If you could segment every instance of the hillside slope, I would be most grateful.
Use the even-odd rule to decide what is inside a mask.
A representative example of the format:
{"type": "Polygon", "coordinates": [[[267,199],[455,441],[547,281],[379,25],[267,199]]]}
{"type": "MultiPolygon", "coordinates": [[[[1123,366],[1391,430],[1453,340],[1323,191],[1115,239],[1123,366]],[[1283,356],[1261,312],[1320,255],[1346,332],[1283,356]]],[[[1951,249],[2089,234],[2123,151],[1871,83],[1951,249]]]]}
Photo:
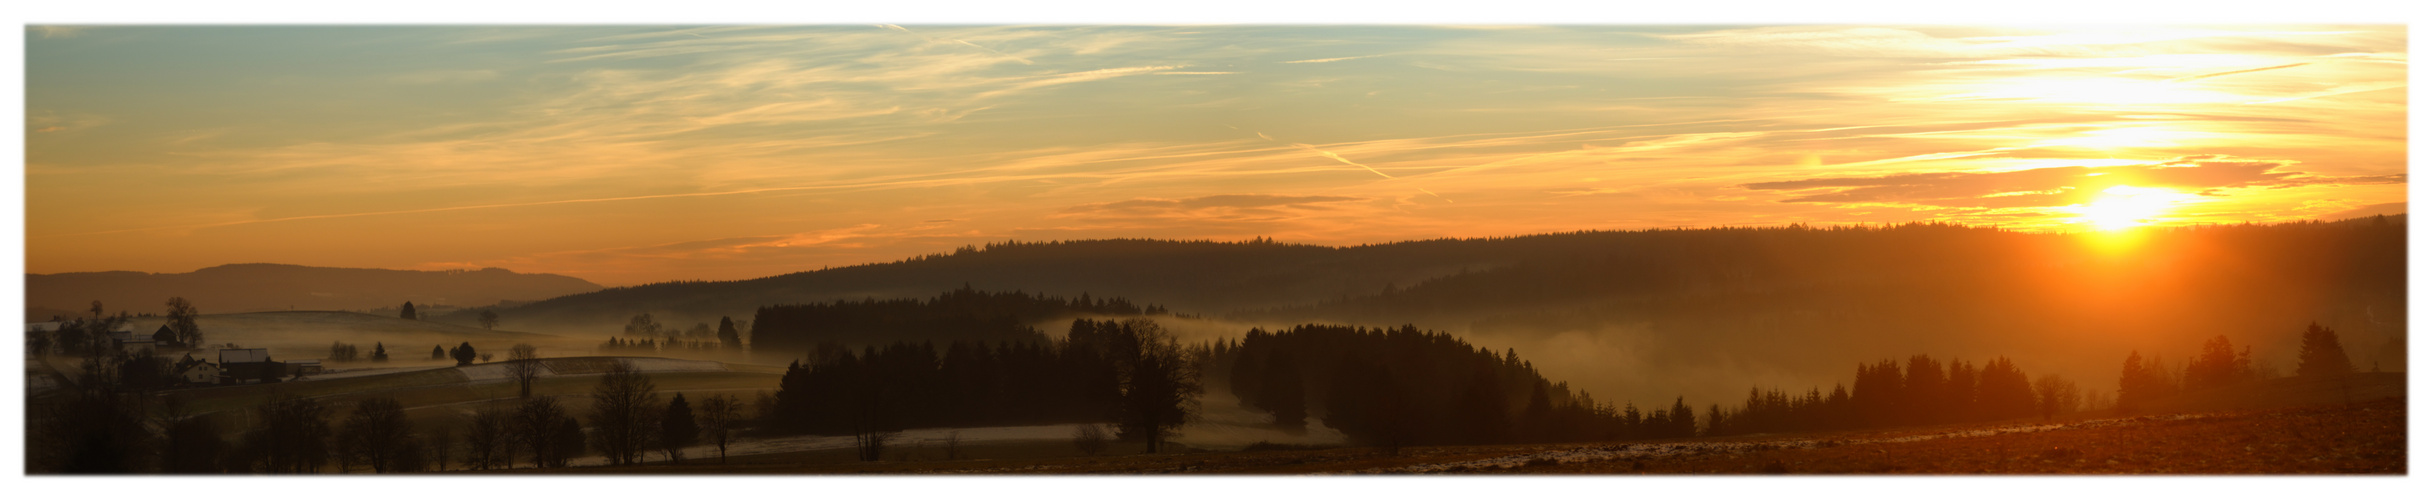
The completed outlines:
{"type": "MultiPolygon", "coordinates": [[[[81,311],[97,299],[110,309],[159,313],[169,297],[185,297],[206,313],[254,312],[258,311],[367,309],[396,306],[404,302],[466,306],[488,306],[504,300],[527,301],[598,290],[602,287],[578,278],[549,274],[523,274],[496,268],[467,271],[422,271],[315,267],[279,264],[230,264],[184,273],[150,273],[123,271],[26,275],[27,305],[30,309],[81,311]]],[[[29,319],[47,319],[50,314],[37,314],[29,319]]]]}

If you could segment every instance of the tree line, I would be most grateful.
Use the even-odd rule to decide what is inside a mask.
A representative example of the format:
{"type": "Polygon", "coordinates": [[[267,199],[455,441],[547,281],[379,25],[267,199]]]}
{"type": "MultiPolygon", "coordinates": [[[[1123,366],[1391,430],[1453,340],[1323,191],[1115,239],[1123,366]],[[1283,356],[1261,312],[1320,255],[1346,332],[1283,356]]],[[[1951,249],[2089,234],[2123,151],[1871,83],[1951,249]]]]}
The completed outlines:
{"type": "MultiPolygon", "coordinates": [[[[706,441],[719,447],[720,456],[743,421],[740,402],[725,394],[703,399],[697,409],[680,392],[662,405],[648,376],[626,361],[611,365],[594,389],[588,419],[580,419],[556,397],[526,394],[513,404],[495,404],[476,410],[460,426],[451,421],[418,425],[405,417],[403,404],[391,397],[373,397],[338,406],[317,398],[279,397],[234,414],[191,413],[180,399],[132,387],[113,379],[120,374],[106,366],[86,373],[66,393],[36,401],[29,428],[29,473],[260,473],[283,474],[360,471],[386,473],[436,470],[566,466],[570,460],[596,452],[615,464],[638,464],[650,453],[680,463],[684,448],[706,441]]],[[[538,363],[538,358],[519,358],[518,363],[538,363]]]]}
{"type": "Polygon", "coordinates": [[[1214,365],[1227,367],[1221,375],[1245,408],[1268,413],[1286,432],[1304,429],[1311,417],[1360,443],[1392,447],[1438,444],[1483,444],[1683,437],[1695,435],[1694,413],[1682,399],[1641,412],[1633,403],[1618,407],[1599,403],[1565,383],[1548,381],[1512,349],[1500,355],[1440,332],[1424,331],[1410,325],[1389,329],[1334,325],[1302,325],[1275,332],[1252,329],[1238,342],[1219,342],[1213,350],[1214,365]]]}
{"type": "Polygon", "coordinates": [[[1151,319],[1137,318],[1122,320],[1075,319],[1065,337],[1056,341],[952,342],[942,354],[929,342],[902,342],[855,351],[838,342],[825,342],[808,352],[807,359],[789,364],[762,425],[772,432],[857,436],[863,460],[877,460],[894,432],[909,428],[1099,422],[1117,422],[1119,439],[1141,442],[1152,453],[1195,411],[1204,350],[1194,354],[1151,319]]]}
{"type": "Polygon", "coordinates": [[[810,351],[827,342],[858,346],[881,345],[909,338],[944,343],[959,341],[989,343],[1046,342],[1046,334],[1028,325],[1061,317],[1094,316],[1131,316],[1168,314],[1160,306],[1138,306],[1122,298],[1094,299],[1085,294],[1076,299],[1012,292],[983,292],[966,286],[928,299],[863,300],[759,307],[747,342],[755,352],[792,354],[810,351]]]}

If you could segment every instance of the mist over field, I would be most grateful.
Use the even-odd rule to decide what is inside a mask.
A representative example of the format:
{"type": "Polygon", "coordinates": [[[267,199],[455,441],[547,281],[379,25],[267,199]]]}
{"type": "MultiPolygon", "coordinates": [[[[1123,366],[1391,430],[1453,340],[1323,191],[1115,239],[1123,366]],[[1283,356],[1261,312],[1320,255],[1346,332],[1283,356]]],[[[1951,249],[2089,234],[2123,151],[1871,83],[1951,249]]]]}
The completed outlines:
{"type": "MultiPolygon", "coordinates": [[[[1251,328],[1274,330],[1308,322],[1391,328],[1405,324],[1453,334],[1499,353],[1508,348],[1557,379],[1609,402],[1738,401],[1752,386],[1800,391],[1848,383],[1855,365],[1919,354],[1978,365],[2005,356],[2035,374],[2058,374],[2090,386],[2116,377],[2120,361],[2133,351],[2179,364],[2215,335],[2252,348],[2259,362],[2284,372],[2294,368],[2298,334],[2310,322],[2341,331],[2360,366],[2405,370],[2404,215],[2315,224],[2151,230],[2132,237],[2030,233],[1931,225],[1838,230],[1798,228],[1579,233],[1491,239],[1426,241],[1339,248],[1281,244],[1127,241],[996,244],[943,255],[740,281],[671,283],[615,288],[497,309],[504,327],[580,338],[615,335],[632,315],[648,312],[670,326],[747,319],[764,306],[843,300],[921,298],[958,287],[1132,300],[1190,315],[1159,320],[1192,343],[1237,337],[1251,328]]],[[[1077,316],[1034,317],[1031,325],[1052,338],[1077,316]]],[[[779,363],[804,353],[760,351],[760,360],[779,363]]],[[[470,311],[444,316],[441,321],[467,322],[470,311]]]]}

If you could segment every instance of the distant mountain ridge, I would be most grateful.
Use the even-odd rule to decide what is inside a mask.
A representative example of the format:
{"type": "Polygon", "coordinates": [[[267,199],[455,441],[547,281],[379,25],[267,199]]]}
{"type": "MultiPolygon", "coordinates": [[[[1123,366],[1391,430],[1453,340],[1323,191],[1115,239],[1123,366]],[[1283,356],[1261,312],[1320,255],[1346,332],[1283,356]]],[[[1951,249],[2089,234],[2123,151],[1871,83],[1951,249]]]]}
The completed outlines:
{"type": "MultiPolygon", "coordinates": [[[[168,297],[185,297],[207,314],[294,310],[356,310],[398,306],[401,302],[469,307],[486,306],[508,300],[527,301],[601,290],[601,286],[579,278],[550,274],[525,274],[503,269],[428,271],[319,267],[282,264],[254,263],[214,266],[186,273],[153,273],[126,271],[26,274],[27,304],[32,314],[49,310],[82,311],[97,299],[109,309],[159,313],[168,297]]],[[[28,320],[47,319],[48,314],[36,314],[28,320]]]]}

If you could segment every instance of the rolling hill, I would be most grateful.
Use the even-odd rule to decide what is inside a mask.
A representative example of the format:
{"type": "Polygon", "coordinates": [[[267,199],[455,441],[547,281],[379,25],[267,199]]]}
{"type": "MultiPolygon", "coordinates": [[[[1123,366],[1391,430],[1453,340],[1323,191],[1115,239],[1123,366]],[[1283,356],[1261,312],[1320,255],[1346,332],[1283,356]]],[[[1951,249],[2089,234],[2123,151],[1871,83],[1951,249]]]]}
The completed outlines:
{"type": "Polygon", "coordinates": [[[428,271],[315,267],[279,264],[228,264],[185,273],[91,272],[25,275],[30,320],[46,319],[60,311],[83,311],[96,299],[112,310],[158,312],[169,297],[186,297],[205,313],[301,310],[361,310],[396,306],[407,301],[470,307],[487,306],[508,300],[525,301],[599,290],[600,286],[578,278],[548,274],[523,274],[496,268],[476,270],[428,271]]]}

